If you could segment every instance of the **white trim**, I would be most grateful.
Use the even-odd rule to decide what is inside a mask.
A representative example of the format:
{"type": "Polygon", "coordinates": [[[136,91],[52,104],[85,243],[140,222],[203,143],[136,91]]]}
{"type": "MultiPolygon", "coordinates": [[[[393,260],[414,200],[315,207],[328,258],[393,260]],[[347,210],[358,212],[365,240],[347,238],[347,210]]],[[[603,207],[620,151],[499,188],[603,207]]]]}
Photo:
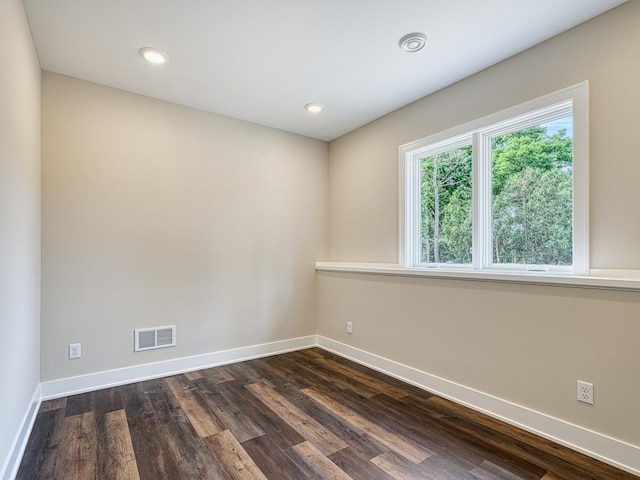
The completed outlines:
{"type": "Polygon", "coordinates": [[[592,275],[586,276],[545,272],[530,271],[480,270],[462,269],[458,270],[448,269],[406,268],[396,264],[390,264],[339,262],[316,262],[316,270],[320,271],[399,276],[435,278],[457,280],[480,281],[565,287],[636,291],[640,291],[640,272],[633,270],[591,270],[592,275]]]}
{"type": "Polygon", "coordinates": [[[589,117],[589,93],[588,82],[583,82],[584,88],[576,88],[573,99],[573,161],[574,165],[573,174],[573,203],[574,207],[573,218],[573,241],[573,265],[575,273],[584,275],[589,273],[590,269],[589,243],[589,168],[590,164],[589,117]]]}
{"type": "Polygon", "coordinates": [[[308,336],[164,361],[150,364],[129,367],[41,383],[35,390],[31,403],[22,421],[0,475],[0,480],[13,480],[17,472],[42,400],[50,399],[125,384],[283,353],[317,346],[476,410],[514,425],[636,475],[640,475],[640,447],[607,436],[504,400],[368,352],[319,335],[308,336]]]}
{"type": "Polygon", "coordinates": [[[485,226],[489,220],[486,219],[486,213],[490,207],[485,204],[486,194],[481,193],[486,191],[485,187],[490,188],[490,184],[487,186],[481,186],[481,180],[487,176],[483,174],[480,162],[481,153],[480,150],[482,145],[478,134],[473,134],[472,139],[472,225],[477,227],[472,229],[472,263],[471,267],[475,270],[481,270],[483,265],[486,264],[486,253],[483,249],[479,247],[482,243],[481,239],[485,237],[485,226]]]}
{"type": "Polygon", "coordinates": [[[39,383],[36,388],[15,437],[4,464],[0,472],[0,479],[5,480],[11,480],[15,479],[35,421],[40,407],[41,399],[41,387],[39,383]]]}
{"type": "Polygon", "coordinates": [[[589,81],[584,81],[579,83],[537,98],[502,110],[434,134],[403,145],[399,147],[401,152],[410,152],[432,144],[443,142],[450,138],[461,136],[465,134],[472,134],[477,130],[502,122],[512,117],[517,117],[525,112],[537,110],[547,106],[576,96],[576,91],[580,92],[584,87],[587,90],[586,97],[581,97],[588,100],[588,91],[589,81]]]}
{"type": "Polygon", "coordinates": [[[131,383],[237,362],[284,353],[311,347],[317,344],[316,334],[303,337],[215,352],[205,354],[122,368],[44,382],[41,385],[42,399],[46,400],[131,383]]]}
{"type": "Polygon", "coordinates": [[[453,401],[560,444],[633,474],[640,475],[640,447],[607,436],[493,396],[419,370],[414,368],[322,336],[318,336],[318,346],[324,349],[453,401]]]}

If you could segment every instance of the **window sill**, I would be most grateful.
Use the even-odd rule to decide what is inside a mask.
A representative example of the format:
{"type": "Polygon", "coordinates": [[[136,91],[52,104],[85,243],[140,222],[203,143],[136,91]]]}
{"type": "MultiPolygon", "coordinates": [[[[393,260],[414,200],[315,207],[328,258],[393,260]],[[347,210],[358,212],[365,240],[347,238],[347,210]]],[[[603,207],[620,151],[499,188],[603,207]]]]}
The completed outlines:
{"type": "Polygon", "coordinates": [[[615,290],[640,291],[640,272],[633,270],[592,270],[592,275],[587,276],[534,272],[505,272],[454,270],[415,268],[407,268],[401,267],[397,264],[384,264],[337,262],[316,262],[316,271],[354,273],[380,275],[437,278],[459,280],[496,282],[553,286],[615,290]]]}

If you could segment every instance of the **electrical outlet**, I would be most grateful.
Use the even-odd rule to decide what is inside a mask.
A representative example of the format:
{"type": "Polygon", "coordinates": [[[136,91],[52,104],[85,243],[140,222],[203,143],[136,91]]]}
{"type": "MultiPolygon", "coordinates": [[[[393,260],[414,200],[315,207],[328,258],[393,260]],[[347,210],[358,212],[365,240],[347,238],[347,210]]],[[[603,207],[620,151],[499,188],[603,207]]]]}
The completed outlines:
{"type": "Polygon", "coordinates": [[[586,403],[592,405],[594,404],[594,387],[592,383],[585,382],[578,380],[577,383],[577,399],[579,402],[586,403]]]}
{"type": "Polygon", "coordinates": [[[69,359],[76,359],[81,357],[81,346],[80,342],[75,344],[69,344],[68,349],[68,353],[69,359]]]}
{"type": "Polygon", "coordinates": [[[353,332],[353,325],[351,321],[348,321],[346,324],[346,330],[348,334],[352,334],[353,332]]]}

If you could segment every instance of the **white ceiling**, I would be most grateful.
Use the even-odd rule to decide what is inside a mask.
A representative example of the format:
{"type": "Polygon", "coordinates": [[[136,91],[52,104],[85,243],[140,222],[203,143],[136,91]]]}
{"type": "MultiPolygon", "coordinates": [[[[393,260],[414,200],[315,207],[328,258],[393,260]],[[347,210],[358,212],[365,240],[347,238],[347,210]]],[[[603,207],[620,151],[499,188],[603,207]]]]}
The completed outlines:
{"type": "Polygon", "coordinates": [[[42,69],[324,140],[331,140],[396,109],[496,63],[618,5],[626,0],[56,0],[24,0],[42,69]],[[398,39],[410,32],[423,32],[429,37],[425,49],[411,55],[398,49],[398,39]],[[149,66],[138,54],[139,47],[154,46],[169,54],[169,62],[159,67],[149,66]],[[326,108],[321,114],[311,115],[302,108],[308,102],[321,102],[326,108]]]}

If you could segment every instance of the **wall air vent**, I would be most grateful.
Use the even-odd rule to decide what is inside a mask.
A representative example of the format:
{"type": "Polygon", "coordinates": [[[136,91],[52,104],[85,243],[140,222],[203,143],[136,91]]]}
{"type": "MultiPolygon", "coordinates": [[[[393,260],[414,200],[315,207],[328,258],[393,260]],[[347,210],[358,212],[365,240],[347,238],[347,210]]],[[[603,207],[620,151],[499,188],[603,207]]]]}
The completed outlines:
{"type": "Polygon", "coordinates": [[[134,351],[142,351],[152,349],[162,348],[174,346],[176,345],[176,325],[171,326],[157,327],[150,328],[138,329],[134,329],[134,351]]]}

